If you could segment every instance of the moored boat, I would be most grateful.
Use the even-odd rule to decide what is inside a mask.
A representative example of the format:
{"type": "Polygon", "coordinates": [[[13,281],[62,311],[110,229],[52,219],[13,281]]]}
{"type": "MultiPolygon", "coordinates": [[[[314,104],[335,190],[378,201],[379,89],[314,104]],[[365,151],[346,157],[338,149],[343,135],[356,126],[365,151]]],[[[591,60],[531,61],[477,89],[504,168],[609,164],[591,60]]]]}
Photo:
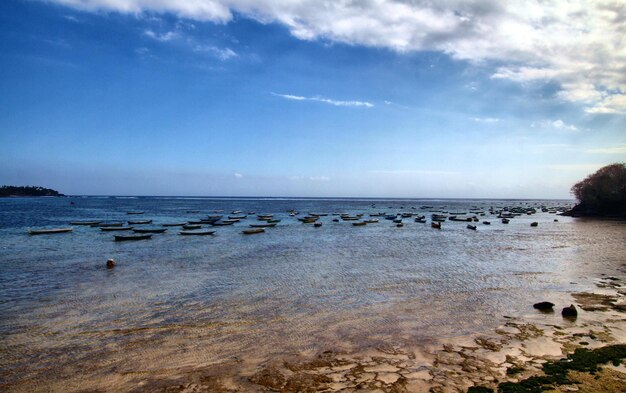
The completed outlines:
{"type": "Polygon", "coordinates": [[[97,225],[103,222],[101,221],[73,221],[69,223],[72,225],[97,225]]]}
{"type": "Polygon", "coordinates": [[[126,213],[129,215],[140,215],[145,213],[142,211],[130,211],[126,213]]]}
{"type": "Polygon", "coordinates": [[[93,224],[90,226],[105,227],[120,227],[124,225],[124,223],[122,222],[118,222],[102,223],[102,222],[97,224],[93,224]]]}
{"type": "Polygon", "coordinates": [[[132,230],[134,231],[132,232],[139,233],[163,233],[167,231],[167,228],[137,228],[132,230]]]}
{"type": "Polygon", "coordinates": [[[431,225],[431,227],[437,229],[441,229],[442,225],[441,226],[441,222],[432,222],[431,225]]]}
{"type": "Polygon", "coordinates": [[[477,229],[476,225],[469,224],[468,223],[467,228],[471,230],[475,230],[477,229]]]}
{"type": "Polygon", "coordinates": [[[251,229],[243,230],[242,233],[248,235],[253,234],[257,234],[265,232],[266,231],[262,228],[253,228],[255,229],[251,229]]]}
{"type": "Polygon", "coordinates": [[[128,227],[120,226],[116,226],[114,227],[100,227],[100,230],[103,231],[124,231],[131,230],[134,228],[131,226],[126,226],[128,227]]]}
{"type": "Polygon", "coordinates": [[[202,226],[198,224],[186,224],[188,225],[183,225],[183,229],[188,230],[202,229],[201,228],[202,226]]]}
{"type": "Polygon", "coordinates": [[[536,227],[538,226],[538,222],[533,222],[529,225],[532,227],[536,227]]]}
{"type": "Polygon", "coordinates": [[[361,222],[353,222],[352,225],[355,226],[363,226],[367,225],[367,222],[363,221],[359,221],[361,222]]]}
{"type": "Polygon", "coordinates": [[[133,225],[139,225],[148,224],[152,223],[153,220],[149,219],[151,220],[146,220],[132,221],[128,221],[128,224],[133,225]]]}
{"type": "Polygon", "coordinates": [[[143,240],[147,240],[152,238],[152,234],[142,234],[138,235],[114,235],[115,241],[130,241],[143,240]]]}
{"type": "Polygon", "coordinates": [[[483,224],[485,225],[489,225],[492,223],[489,221],[483,221],[483,224]]]}
{"type": "Polygon", "coordinates": [[[29,232],[30,235],[52,234],[65,233],[72,232],[73,228],[69,227],[67,228],[61,228],[41,229],[30,229],[29,232]]]}
{"type": "Polygon", "coordinates": [[[276,225],[276,223],[267,223],[263,224],[249,224],[250,227],[255,228],[260,228],[275,227],[276,225]]]}
{"type": "Polygon", "coordinates": [[[192,235],[201,236],[212,235],[216,232],[215,231],[205,230],[201,231],[191,230],[183,230],[178,233],[181,235],[187,235],[187,236],[192,235]]]}

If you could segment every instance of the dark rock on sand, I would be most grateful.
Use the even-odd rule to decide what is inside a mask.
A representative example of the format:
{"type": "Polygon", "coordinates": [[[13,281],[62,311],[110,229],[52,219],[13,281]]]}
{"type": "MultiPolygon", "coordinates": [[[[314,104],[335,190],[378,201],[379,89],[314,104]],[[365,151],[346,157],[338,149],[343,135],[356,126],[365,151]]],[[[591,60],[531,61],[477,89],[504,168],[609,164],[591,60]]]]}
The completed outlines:
{"type": "Polygon", "coordinates": [[[550,302],[544,301],[543,302],[535,303],[533,306],[534,308],[539,310],[543,312],[553,312],[554,310],[553,311],[554,304],[550,302]]]}
{"type": "Polygon", "coordinates": [[[577,311],[576,307],[572,304],[571,305],[562,309],[562,313],[561,313],[564,318],[576,318],[578,314],[577,311]]]}
{"type": "Polygon", "coordinates": [[[285,385],[286,381],[285,377],[275,366],[269,366],[261,370],[251,377],[250,376],[250,381],[254,383],[265,387],[270,389],[279,390],[285,385]]]}
{"type": "Polygon", "coordinates": [[[332,379],[324,375],[304,373],[296,373],[289,378],[284,388],[284,392],[288,392],[313,393],[327,389],[327,384],[332,382],[332,379]]]}

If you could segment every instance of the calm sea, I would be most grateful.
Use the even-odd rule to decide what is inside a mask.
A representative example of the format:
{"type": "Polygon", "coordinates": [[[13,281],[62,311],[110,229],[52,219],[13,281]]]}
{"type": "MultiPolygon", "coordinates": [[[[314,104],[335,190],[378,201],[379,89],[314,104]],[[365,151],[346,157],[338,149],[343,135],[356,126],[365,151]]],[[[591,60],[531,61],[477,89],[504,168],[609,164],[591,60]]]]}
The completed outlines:
{"type": "Polygon", "coordinates": [[[530,305],[538,300],[569,301],[569,292],[590,289],[599,273],[613,274],[626,260],[626,224],[619,222],[574,219],[540,211],[532,216],[522,215],[504,224],[487,210],[524,206],[568,206],[572,201],[502,200],[354,200],[292,199],[71,197],[0,199],[0,377],[8,387],[25,379],[65,378],[79,374],[84,378],[99,378],[125,369],[144,370],[213,364],[239,357],[255,357],[260,360],[281,354],[311,352],[338,347],[348,350],[384,342],[414,343],[491,330],[501,322],[503,315],[521,316],[532,312],[530,305]],[[201,219],[217,210],[257,213],[231,226],[215,227],[215,236],[181,236],[176,226],[145,241],[115,242],[113,233],[86,226],[75,226],[72,234],[28,236],[28,228],[65,227],[75,220],[123,221],[153,219],[153,227],[166,223],[201,219]],[[380,222],[357,227],[350,221],[333,222],[333,213],[368,214],[377,212],[426,214],[426,225],[405,217],[403,228],[379,216],[380,222]],[[442,231],[430,228],[431,211],[468,212],[472,208],[482,209],[492,225],[477,224],[477,231],[466,229],[467,222],[444,222],[442,231]],[[240,232],[257,221],[256,214],[273,214],[281,223],[262,234],[247,236],[240,232]],[[322,228],[302,223],[286,211],[293,209],[301,213],[330,213],[320,218],[322,228]],[[107,270],[104,263],[111,257],[117,261],[115,269],[107,270]],[[143,215],[126,215],[130,211],[144,211],[143,215]]]}

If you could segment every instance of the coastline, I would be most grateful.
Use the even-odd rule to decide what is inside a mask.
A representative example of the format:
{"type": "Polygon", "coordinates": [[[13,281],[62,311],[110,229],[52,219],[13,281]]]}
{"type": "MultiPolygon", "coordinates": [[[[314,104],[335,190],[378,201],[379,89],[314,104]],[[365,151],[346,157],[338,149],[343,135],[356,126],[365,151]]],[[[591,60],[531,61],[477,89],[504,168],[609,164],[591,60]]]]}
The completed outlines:
{"type": "MultiPolygon", "coordinates": [[[[473,387],[482,387],[496,390],[499,384],[505,382],[517,383],[530,377],[543,374],[541,365],[564,358],[579,348],[596,349],[626,343],[626,288],[623,277],[608,276],[597,279],[597,291],[570,294],[580,314],[576,320],[562,319],[562,323],[554,323],[539,311],[528,318],[504,316],[505,322],[489,335],[461,336],[424,344],[421,348],[406,348],[392,343],[352,353],[329,349],[312,356],[300,356],[275,359],[253,366],[244,360],[238,359],[235,365],[192,371],[178,378],[147,381],[131,391],[200,392],[204,391],[221,392],[271,391],[290,392],[350,392],[354,391],[399,393],[404,392],[464,392],[473,387]]],[[[580,385],[554,385],[556,392],[572,391],[584,387],[587,392],[619,392],[626,383],[626,365],[604,364],[596,375],[586,372],[570,372],[570,379],[580,385]]],[[[560,318],[560,308],[555,307],[554,317],[560,318]]],[[[626,265],[622,265],[622,273],[626,273],[626,265]]]]}
{"type": "MultiPolygon", "coordinates": [[[[528,304],[529,315],[519,317],[503,316],[503,323],[491,333],[446,338],[423,343],[418,346],[408,346],[392,341],[373,347],[355,350],[330,348],[314,353],[307,352],[264,359],[249,357],[236,358],[216,364],[170,369],[158,364],[153,371],[122,370],[99,381],[53,381],[44,388],[34,382],[8,387],[10,391],[54,391],[207,392],[339,392],[386,392],[391,393],[414,392],[464,392],[473,387],[496,389],[499,384],[506,382],[516,383],[533,376],[542,375],[542,366],[548,362],[564,358],[579,348],[596,349],[618,344],[626,344],[626,264],[621,265],[619,277],[605,275],[596,280],[596,291],[569,294],[578,311],[578,318],[574,320],[563,319],[560,314],[561,307],[569,305],[562,303],[555,306],[554,313],[542,313],[528,304]]],[[[602,365],[602,371],[593,375],[588,372],[572,372],[568,377],[578,385],[558,385],[553,391],[619,392],[626,383],[626,366],[602,365]]],[[[473,390],[487,392],[491,390],[473,390]]]]}

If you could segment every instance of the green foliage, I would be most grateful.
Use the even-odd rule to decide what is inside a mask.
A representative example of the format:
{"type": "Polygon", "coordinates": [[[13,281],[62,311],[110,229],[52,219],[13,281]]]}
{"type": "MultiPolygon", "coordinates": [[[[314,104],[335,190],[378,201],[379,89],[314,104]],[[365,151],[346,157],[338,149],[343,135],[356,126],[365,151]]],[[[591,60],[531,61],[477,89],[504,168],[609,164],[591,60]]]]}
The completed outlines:
{"type": "Polygon", "coordinates": [[[5,186],[0,187],[0,197],[21,196],[64,196],[55,190],[37,186],[5,186]]]}
{"type": "Polygon", "coordinates": [[[486,387],[482,386],[473,386],[468,389],[468,393],[494,393],[494,390],[491,388],[486,387]]]}
{"type": "Polygon", "coordinates": [[[580,348],[566,358],[558,361],[550,362],[543,364],[544,376],[534,376],[515,383],[511,382],[505,382],[498,385],[498,393],[540,393],[546,390],[553,389],[555,386],[574,383],[568,377],[568,371],[574,371],[587,372],[593,374],[598,370],[600,365],[605,364],[609,362],[617,366],[626,356],[626,345],[614,345],[592,350],[580,348]]]}
{"type": "Polygon", "coordinates": [[[626,215],[626,164],[620,163],[616,163],[604,167],[573,186],[571,190],[580,203],[574,209],[574,211],[592,215],[594,214],[603,215],[626,215]]]}

